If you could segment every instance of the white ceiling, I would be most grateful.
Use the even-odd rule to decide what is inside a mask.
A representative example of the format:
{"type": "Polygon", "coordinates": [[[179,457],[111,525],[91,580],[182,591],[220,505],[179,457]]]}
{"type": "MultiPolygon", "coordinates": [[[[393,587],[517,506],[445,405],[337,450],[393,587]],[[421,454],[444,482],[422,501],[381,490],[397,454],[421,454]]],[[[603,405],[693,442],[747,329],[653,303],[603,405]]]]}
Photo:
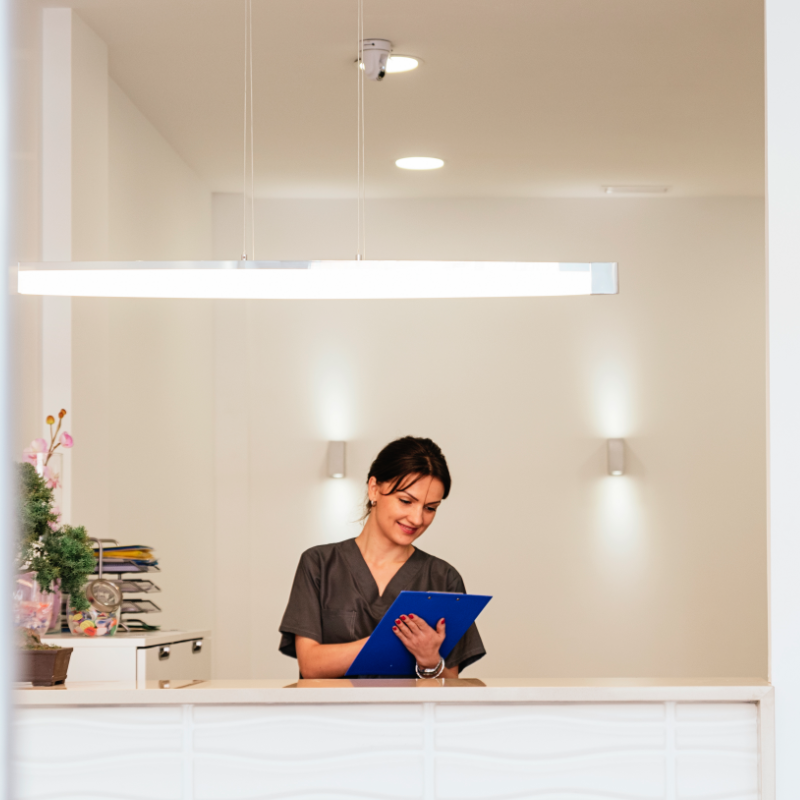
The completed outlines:
{"type": "MultiPolygon", "coordinates": [[[[382,83],[367,83],[366,104],[368,196],[378,197],[479,197],[598,196],[605,184],[669,184],[675,196],[764,195],[763,9],[761,0],[365,0],[365,36],[391,38],[396,52],[420,56],[426,63],[415,72],[388,76],[382,83]],[[394,159],[410,155],[435,155],[447,161],[444,170],[416,174],[395,168],[394,159]]],[[[244,0],[57,0],[46,5],[71,5],[109,45],[110,74],[213,191],[241,191],[244,0]]],[[[356,189],[356,0],[253,0],[257,194],[267,197],[354,197],[356,189]]]]}

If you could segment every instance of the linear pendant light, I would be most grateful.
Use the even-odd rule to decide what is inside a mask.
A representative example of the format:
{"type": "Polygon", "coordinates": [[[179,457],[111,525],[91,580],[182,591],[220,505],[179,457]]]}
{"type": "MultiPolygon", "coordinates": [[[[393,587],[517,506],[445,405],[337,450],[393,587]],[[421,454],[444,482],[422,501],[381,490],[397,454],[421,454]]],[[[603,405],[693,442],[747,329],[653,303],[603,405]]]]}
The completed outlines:
{"type": "Polygon", "coordinates": [[[34,295],[134,298],[269,299],[283,300],[342,299],[490,298],[618,294],[617,263],[494,262],[381,261],[352,261],[82,262],[52,262],[18,265],[18,293],[34,295]]]}

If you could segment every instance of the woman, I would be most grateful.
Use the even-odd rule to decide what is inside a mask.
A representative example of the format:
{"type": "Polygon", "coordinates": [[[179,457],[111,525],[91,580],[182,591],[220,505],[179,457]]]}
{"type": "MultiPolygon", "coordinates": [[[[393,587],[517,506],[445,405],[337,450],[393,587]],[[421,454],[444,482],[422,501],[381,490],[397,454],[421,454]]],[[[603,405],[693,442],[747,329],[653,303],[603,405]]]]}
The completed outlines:
{"type": "MultiPolygon", "coordinates": [[[[402,590],[466,592],[460,574],[446,562],[412,546],[432,523],[438,509],[451,490],[451,479],[444,456],[437,444],[426,438],[405,437],[388,444],[375,458],[368,475],[368,493],[364,527],[358,537],[334,544],[315,546],[302,554],[281,626],[280,651],[297,659],[303,678],[338,678],[344,676],[375,627],[402,590]]],[[[445,637],[446,620],[440,620],[434,628],[410,613],[395,620],[393,630],[417,661],[418,676],[456,678],[461,670],[486,654],[474,623],[444,661],[438,650],[445,637]]]]}

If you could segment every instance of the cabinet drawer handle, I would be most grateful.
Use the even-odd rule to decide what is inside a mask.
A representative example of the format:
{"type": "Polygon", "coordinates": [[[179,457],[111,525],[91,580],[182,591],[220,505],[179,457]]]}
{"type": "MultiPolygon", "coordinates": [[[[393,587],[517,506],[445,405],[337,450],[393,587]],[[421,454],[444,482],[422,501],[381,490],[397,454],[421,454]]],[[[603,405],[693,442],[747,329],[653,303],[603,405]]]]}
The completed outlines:
{"type": "Polygon", "coordinates": [[[169,659],[170,655],[170,646],[163,646],[159,648],[158,659],[161,660],[165,660],[169,659]]]}
{"type": "Polygon", "coordinates": [[[192,654],[196,654],[201,652],[202,648],[203,640],[197,640],[192,642],[192,654]]]}

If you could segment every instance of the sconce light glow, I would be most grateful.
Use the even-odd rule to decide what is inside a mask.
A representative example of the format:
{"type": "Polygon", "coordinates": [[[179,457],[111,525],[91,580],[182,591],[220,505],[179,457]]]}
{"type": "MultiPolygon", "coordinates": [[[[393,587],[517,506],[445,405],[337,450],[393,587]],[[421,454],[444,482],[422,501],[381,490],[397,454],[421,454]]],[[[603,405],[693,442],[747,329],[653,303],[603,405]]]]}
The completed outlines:
{"type": "Polygon", "coordinates": [[[345,457],[346,443],[343,441],[332,441],[328,443],[328,475],[332,478],[345,478],[345,457]]]}
{"type": "Polygon", "coordinates": [[[396,166],[402,169],[413,170],[431,170],[438,169],[444,166],[444,160],[432,157],[405,157],[396,160],[396,166]]]}
{"type": "Polygon", "coordinates": [[[625,460],[624,439],[609,439],[607,442],[608,466],[609,475],[614,476],[620,476],[624,474],[625,468],[625,460]]]}

